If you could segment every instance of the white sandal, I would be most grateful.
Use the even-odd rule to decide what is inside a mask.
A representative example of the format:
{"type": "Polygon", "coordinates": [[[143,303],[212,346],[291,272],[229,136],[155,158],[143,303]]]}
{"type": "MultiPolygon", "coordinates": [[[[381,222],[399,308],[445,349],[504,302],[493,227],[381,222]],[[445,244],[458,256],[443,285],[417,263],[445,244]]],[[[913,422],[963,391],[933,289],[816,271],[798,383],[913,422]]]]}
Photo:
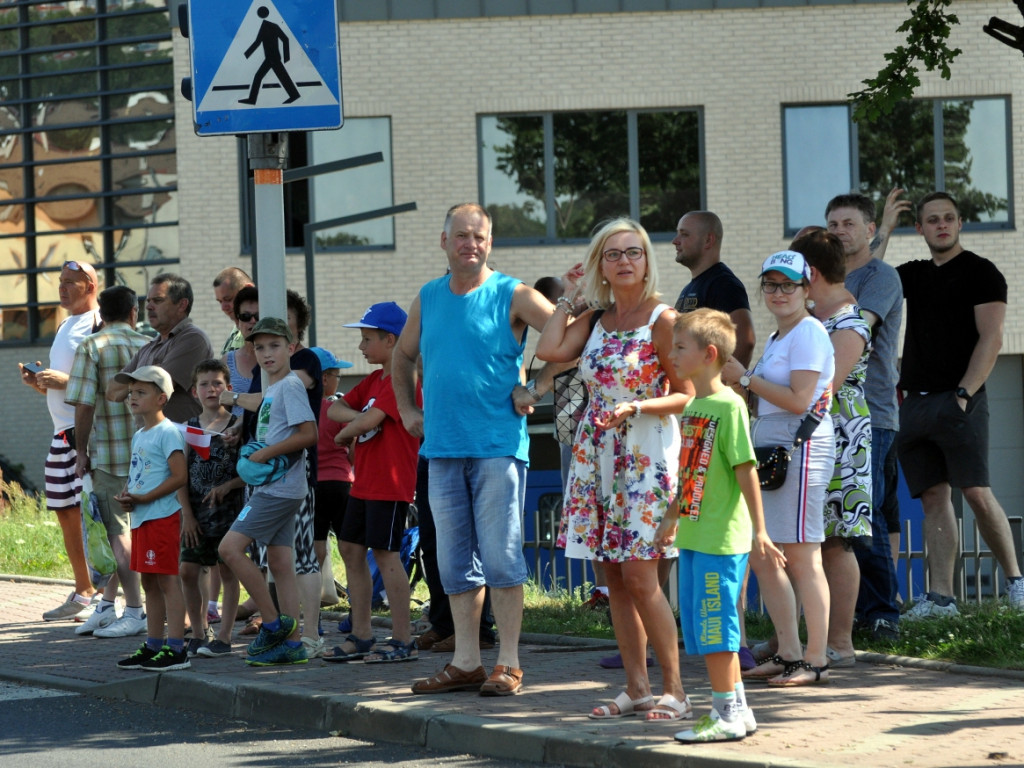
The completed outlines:
{"type": "Polygon", "coordinates": [[[688,694],[681,702],[670,694],[664,694],[658,701],[656,706],[652,709],[647,711],[645,718],[648,723],[675,722],[681,720],[689,720],[693,718],[692,706],[688,694]],[[659,715],[654,717],[651,715],[659,715]]]}
{"type": "Polygon", "coordinates": [[[653,696],[648,695],[635,700],[631,699],[626,692],[621,692],[613,701],[619,712],[612,712],[609,705],[603,705],[597,708],[588,715],[590,719],[598,720],[609,719],[616,719],[636,715],[642,711],[649,711],[639,708],[643,705],[654,701],[653,696]]]}

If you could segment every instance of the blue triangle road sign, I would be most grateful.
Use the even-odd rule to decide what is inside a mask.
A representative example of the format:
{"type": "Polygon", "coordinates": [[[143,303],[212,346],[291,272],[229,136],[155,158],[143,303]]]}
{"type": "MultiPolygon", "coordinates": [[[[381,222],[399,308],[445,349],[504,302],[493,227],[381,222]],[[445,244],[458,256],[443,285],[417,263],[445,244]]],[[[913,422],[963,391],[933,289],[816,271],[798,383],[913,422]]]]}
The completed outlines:
{"type": "Polygon", "coordinates": [[[269,132],[335,129],[343,125],[343,114],[336,0],[188,0],[195,131],[200,136],[269,132]]]}

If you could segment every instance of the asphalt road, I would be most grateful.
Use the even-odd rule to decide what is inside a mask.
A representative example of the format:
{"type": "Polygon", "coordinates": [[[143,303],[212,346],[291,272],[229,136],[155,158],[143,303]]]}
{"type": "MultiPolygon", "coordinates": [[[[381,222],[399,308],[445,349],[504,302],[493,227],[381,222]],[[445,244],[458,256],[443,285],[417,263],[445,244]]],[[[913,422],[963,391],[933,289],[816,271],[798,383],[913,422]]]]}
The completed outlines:
{"type": "Polygon", "coordinates": [[[311,730],[268,727],[194,712],[99,699],[78,694],[0,683],[0,763],[35,768],[158,768],[162,766],[215,765],[227,768],[287,766],[353,766],[403,768],[438,766],[445,768],[495,768],[528,765],[465,755],[447,755],[418,748],[355,741],[311,730]]]}

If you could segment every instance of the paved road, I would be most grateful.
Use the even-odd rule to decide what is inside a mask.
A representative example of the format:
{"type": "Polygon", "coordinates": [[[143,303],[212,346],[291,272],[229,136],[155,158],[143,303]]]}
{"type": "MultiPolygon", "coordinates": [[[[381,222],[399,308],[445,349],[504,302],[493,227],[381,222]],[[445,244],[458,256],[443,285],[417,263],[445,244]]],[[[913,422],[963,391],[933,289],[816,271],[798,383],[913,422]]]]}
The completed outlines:
{"type": "MultiPolygon", "coordinates": [[[[622,672],[600,669],[595,662],[608,652],[590,646],[560,647],[558,637],[527,637],[521,650],[525,690],[521,696],[493,699],[465,693],[431,697],[411,695],[409,683],[441,668],[451,657],[427,652],[417,662],[379,665],[313,663],[282,669],[247,668],[240,656],[196,661],[191,670],[157,675],[115,669],[114,662],[137,646],[138,638],[101,640],[74,635],[72,622],[43,623],[39,616],[67,595],[68,586],[0,580],[4,624],[0,624],[0,679],[59,687],[117,699],[179,707],[250,721],[266,721],[280,727],[340,732],[344,736],[538,763],[597,766],[741,766],[834,767],[903,766],[926,768],[1024,764],[1024,674],[959,668],[948,671],[938,664],[860,654],[855,668],[833,671],[831,685],[779,690],[750,685],[747,693],[760,725],[757,734],[740,742],[684,747],[671,739],[678,726],[646,723],[635,718],[600,724],[585,717],[592,705],[613,698],[623,687],[622,672]]],[[[699,714],[709,707],[710,695],[701,659],[684,655],[681,674],[699,714]]],[[[330,646],[342,640],[333,623],[325,622],[330,646]]],[[[484,653],[484,665],[495,664],[495,650],[484,653]]],[[[659,671],[654,668],[651,683],[660,689],[659,671]]]]}

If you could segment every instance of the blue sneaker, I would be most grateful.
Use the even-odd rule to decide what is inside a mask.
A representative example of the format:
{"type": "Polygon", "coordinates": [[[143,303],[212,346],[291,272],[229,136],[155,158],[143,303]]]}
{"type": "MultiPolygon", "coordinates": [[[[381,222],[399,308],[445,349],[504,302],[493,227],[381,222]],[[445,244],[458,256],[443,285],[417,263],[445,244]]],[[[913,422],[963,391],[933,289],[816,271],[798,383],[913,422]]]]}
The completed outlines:
{"type": "Polygon", "coordinates": [[[268,649],[257,655],[251,655],[246,659],[246,663],[253,666],[267,666],[297,664],[304,664],[308,662],[308,658],[304,646],[292,647],[283,642],[273,647],[268,649]]]}
{"type": "Polygon", "coordinates": [[[277,631],[270,631],[266,629],[266,624],[262,625],[257,636],[247,647],[248,656],[258,656],[267,651],[280,645],[293,633],[297,626],[297,620],[282,613],[279,617],[280,625],[277,631]]]}

